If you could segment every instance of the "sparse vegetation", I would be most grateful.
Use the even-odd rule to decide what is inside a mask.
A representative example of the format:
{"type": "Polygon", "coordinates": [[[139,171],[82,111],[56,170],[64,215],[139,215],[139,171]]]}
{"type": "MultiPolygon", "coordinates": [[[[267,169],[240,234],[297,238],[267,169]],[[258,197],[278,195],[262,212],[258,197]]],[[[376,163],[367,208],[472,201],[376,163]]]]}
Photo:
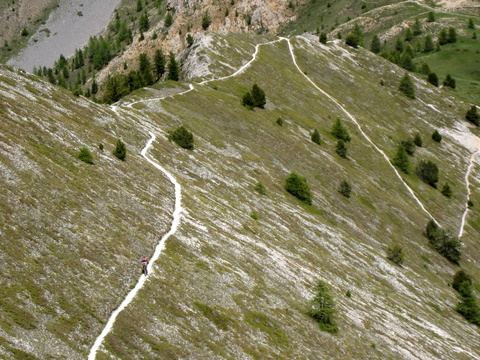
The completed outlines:
{"type": "Polygon", "coordinates": [[[435,130],[433,134],[432,135],[432,139],[436,142],[440,143],[442,141],[442,137],[440,133],[437,131],[439,130],[435,130]]]}
{"type": "Polygon", "coordinates": [[[470,109],[467,112],[465,116],[465,119],[470,122],[477,126],[480,126],[480,116],[477,112],[477,107],[474,105],[472,105],[470,109]]]}
{"type": "Polygon", "coordinates": [[[255,186],[255,192],[256,190],[259,194],[263,195],[266,195],[266,188],[262,182],[258,182],[255,186]]]}

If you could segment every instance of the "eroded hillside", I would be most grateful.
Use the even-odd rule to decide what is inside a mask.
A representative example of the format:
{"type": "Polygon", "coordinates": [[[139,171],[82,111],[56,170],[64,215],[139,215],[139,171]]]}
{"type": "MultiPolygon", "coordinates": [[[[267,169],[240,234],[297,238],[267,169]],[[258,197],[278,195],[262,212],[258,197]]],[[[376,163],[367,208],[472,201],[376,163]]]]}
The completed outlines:
{"type": "MultiPolygon", "coordinates": [[[[190,91],[160,100],[155,98],[190,89],[157,85],[133,94],[111,109],[69,95],[28,75],[2,69],[2,174],[2,224],[2,247],[11,291],[3,299],[1,346],[3,358],[18,358],[19,350],[41,358],[61,353],[72,358],[84,358],[109,316],[138,278],[138,258],[150,253],[171,222],[173,188],[164,176],[138,156],[152,130],[158,136],[149,154],[175,177],[182,187],[183,219],[143,289],[117,320],[96,358],[273,359],[367,358],[390,359],[472,359],[480,354],[476,340],[480,331],[455,312],[457,294],[449,285],[458,268],[432,250],[422,233],[431,215],[442,225],[458,234],[468,198],[465,177],[478,141],[474,129],[463,120],[468,105],[415,77],[416,100],[409,100],[397,90],[403,70],[362,49],[353,50],[335,42],[325,45],[303,36],[292,39],[264,39],[255,59],[243,72],[222,80],[194,84],[190,91]],[[411,159],[414,165],[424,158],[436,162],[440,169],[440,185],[448,181],[455,195],[450,199],[412,175],[399,175],[390,164],[399,142],[419,132],[424,142],[411,159]],[[339,334],[323,333],[305,314],[315,282],[320,279],[328,283],[337,302],[339,334]],[[313,205],[305,205],[284,191],[284,180],[291,171],[306,177],[313,193],[313,205]],[[346,160],[335,153],[336,139],[329,133],[336,118],[340,116],[352,136],[346,160]],[[164,133],[183,124],[195,134],[195,151],[184,150],[167,140],[164,133]],[[264,109],[247,110],[239,101],[255,82],[266,92],[268,102],[264,109]],[[402,245],[407,256],[402,268],[386,260],[385,248],[394,242],[402,245]],[[121,136],[130,150],[126,163],[111,156],[113,144],[121,136]],[[74,158],[81,145],[89,145],[95,155],[95,165],[87,165],[74,158]],[[352,183],[352,198],[343,197],[336,189],[342,180],[352,183]],[[314,127],[322,134],[320,146],[309,140],[314,127]],[[430,139],[435,128],[444,135],[441,144],[430,139]],[[265,185],[267,195],[261,195],[253,189],[259,181],[265,185]],[[23,310],[31,314],[26,323],[18,319],[23,310]],[[41,342],[47,335],[57,339],[52,342],[41,342]],[[104,151],[95,150],[100,142],[106,146],[104,151]],[[21,253],[21,261],[12,260],[21,253]]],[[[223,45],[221,56],[205,47],[199,58],[208,64],[236,57],[235,68],[251,59],[258,38],[210,36],[223,45]],[[237,51],[249,41],[251,53],[237,51]]],[[[467,215],[460,266],[479,280],[478,209],[474,205],[467,215]]],[[[474,165],[470,177],[473,204],[480,203],[478,166],[474,165]]],[[[229,67],[224,65],[218,76],[229,74],[229,67]]]]}

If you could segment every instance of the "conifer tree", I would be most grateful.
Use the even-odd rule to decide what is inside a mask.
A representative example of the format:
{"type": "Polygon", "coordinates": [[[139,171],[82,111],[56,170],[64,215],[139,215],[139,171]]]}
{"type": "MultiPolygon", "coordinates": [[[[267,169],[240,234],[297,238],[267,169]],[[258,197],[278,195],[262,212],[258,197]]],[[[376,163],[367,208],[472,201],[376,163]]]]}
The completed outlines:
{"type": "Polygon", "coordinates": [[[405,34],[405,41],[409,41],[413,40],[414,36],[412,29],[409,27],[408,27],[405,34]]]}
{"type": "Polygon", "coordinates": [[[425,75],[429,75],[427,74],[431,73],[430,69],[428,65],[429,64],[423,63],[420,69],[420,72],[425,75]]]}
{"type": "Polygon", "coordinates": [[[424,160],[421,160],[416,169],[416,173],[421,180],[435,188],[437,187],[436,183],[438,182],[439,178],[439,170],[436,164],[429,160],[428,161],[424,160]]]}
{"type": "Polygon", "coordinates": [[[406,72],[401,80],[399,87],[399,90],[406,96],[411,99],[415,99],[415,90],[413,82],[408,74],[406,72]]]}
{"type": "Polygon", "coordinates": [[[449,27],[448,32],[448,40],[447,38],[448,43],[455,43],[457,40],[457,36],[456,31],[454,27],[449,27]]]}
{"type": "Polygon", "coordinates": [[[319,41],[324,44],[328,43],[327,42],[327,34],[323,32],[319,35],[319,41]]]}
{"type": "Polygon", "coordinates": [[[311,136],[311,140],[315,143],[320,145],[321,141],[320,134],[316,128],[315,127],[314,131],[311,136]]]}
{"type": "Polygon", "coordinates": [[[469,18],[467,28],[471,29],[475,29],[475,26],[472,18],[469,18]]]}
{"type": "Polygon", "coordinates": [[[139,20],[139,28],[140,32],[144,32],[148,30],[150,26],[149,21],[148,15],[146,11],[142,14],[142,15],[139,20]]]}
{"type": "Polygon", "coordinates": [[[439,83],[439,80],[437,74],[433,72],[432,72],[428,74],[428,76],[427,81],[431,84],[438,87],[439,83]]]}
{"type": "Polygon", "coordinates": [[[114,148],[113,155],[115,156],[119,159],[124,161],[126,158],[127,152],[125,144],[119,139],[118,138],[116,145],[115,150],[114,148]]]}
{"type": "Polygon", "coordinates": [[[90,151],[87,147],[83,146],[80,150],[77,156],[80,160],[84,162],[89,164],[93,164],[93,157],[90,151]]]}
{"type": "Polygon", "coordinates": [[[341,119],[338,117],[332,128],[331,134],[337,138],[342,140],[346,142],[350,142],[351,138],[346,127],[343,125],[341,119]]]}
{"type": "Polygon", "coordinates": [[[179,70],[178,65],[175,58],[174,54],[171,52],[170,52],[168,68],[168,74],[167,79],[169,80],[178,81],[179,79],[179,70]]]}
{"type": "Polygon", "coordinates": [[[345,43],[350,46],[354,48],[356,48],[359,46],[361,38],[356,34],[352,33],[348,33],[345,38],[345,43]]]}
{"type": "Polygon", "coordinates": [[[207,30],[211,23],[212,22],[210,17],[208,13],[209,12],[205,12],[204,16],[202,18],[202,26],[203,30],[207,30]]]}
{"type": "Polygon", "coordinates": [[[376,54],[380,53],[381,49],[381,43],[379,38],[378,35],[375,34],[372,39],[371,44],[370,50],[374,53],[376,54]]]}
{"type": "Polygon", "coordinates": [[[435,22],[436,18],[435,20],[435,16],[434,12],[431,11],[428,13],[427,22],[435,22]]]}
{"type": "Polygon", "coordinates": [[[421,34],[422,34],[422,27],[420,22],[418,18],[416,18],[413,27],[413,35],[417,36],[421,34]]]}
{"type": "Polygon", "coordinates": [[[157,49],[155,52],[154,57],[154,70],[157,80],[159,80],[164,73],[165,71],[165,57],[161,50],[157,49]]]}
{"type": "Polygon", "coordinates": [[[96,81],[95,77],[93,77],[91,88],[91,93],[93,94],[97,94],[98,90],[98,85],[96,81]]]}
{"type": "Polygon", "coordinates": [[[442,137],[440,133],[439,134],[438,130],[435,130],[433,134],[432,135],[432,139],[437,142],[440,143],[442,139],[442,137]]]}
{"type": "Polygon", "coordinates": [[[307,183],[305,178],[293,172],[286,179],[285,185],[285,189],[290,193],[306,204],[311,205],[312,203],[312,193],[307,183]]]}
{"type": "Polygon", "coordinates": [[[413,141],[416,146],[421,147],[423,146],[423,143],[420,133],[416,133],[414,137],[413,141]]]}
{"type": "Polygon", "coordinates": [[[425,38],[424,48],[423,51],[426,52],[430,52],[434,50],[435,48],[432,38],[430,34],[427,34],[425,38]]]}
{"type": "Polygon", "coordinates": [[[252,96],[250,92],[248,92],[243,95],[241,103],[242,103],[242,105],[246,107],[250,110],[252,110],[254,107],[254,102],[252,96]]]}
{"type": "Polygon", "coordinates": [[[253,103],[254,103],[254,107],[258,107],[263,109],[266,103],[266,98],[265,93],[256,83],[252,86],[252,90],[251,92],[253,103]]]}
{"type": "Polygon", "coordinates": [[[347,157],[347,148],[346,144],[344,140],[340,139],[341,140],[338,140],[336,148],[336,153],[341,157],[346,159],[347,157]]]}
{"type": "Polygon", "coordinates": [[[392,160],[392,164],[398,168],[400,170],[406,174],[410,173],[410,159],[409,159],[407,151],[406,152],[405,147],[400,144],[397,149],[397,152],[392,160]]]}
{"type": "Polygon", "coordinates": [[[150,61],[146,53],[141,53],[139,57],[139,78],[141,86],[142,87],[151,85],[155,82],[153,77],[151,65],[150,61]]]}
{"type": "Polygon", "coordinates": [[[338,191],[339,193],[348,198],[350,198],[351,194],[351,185],[346,181],[342,181],[339,186],[338,191]]]}
{"type": "Polygon", "coordinates": [[[441,191],[441,193],[445,196],[449,198],[453,195],[451,188],[448,183],[445,183],[441,191]]]}
{"type": "Polygon", "coordinates": [[[173,23],[173,17],[171,13],[172,12],[167,12],[167,14],[165,18],[164,25],[166,27],[170,27],[173,23]]]}
{"type": "Polygon", "coordinates": [[[477,107],[474,105],[472,105],[470,109],[467,112],[465,116],[466,120],[476,125],[476,126],[480,126],[480,116],[477,112],[477,107]]]}
{"type": "Polygon", "coordinates": [[[438,41],[440,45],[444,45],[448,43],[448,37],[446,29],[442,29],[439,34],[438,39],[438,41]]]}
{"type": "Polygon", "coordinates": [[[454,78],[449,74],[447,74],[445,80],[444,79],[443,85],[451,88],[454,89],[456,88],[456,82],[454,78]]]}

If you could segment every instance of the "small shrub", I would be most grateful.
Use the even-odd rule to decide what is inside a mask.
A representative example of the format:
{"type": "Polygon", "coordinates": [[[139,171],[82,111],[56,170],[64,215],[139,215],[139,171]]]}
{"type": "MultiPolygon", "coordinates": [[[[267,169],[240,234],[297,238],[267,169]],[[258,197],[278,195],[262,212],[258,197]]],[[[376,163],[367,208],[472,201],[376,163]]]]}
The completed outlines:
{"type": "Polygon", "coordinates": [[[439,133],[436,129],[432,135],[432,139],[437,142],[440,143],[442,141],[442,137],[440,133],[439,133]]]}
{"type": "Polygon", "coordinates": [[[470,208],[474,207],[474,205],[473,201],[469,200],[468,200],[467,204],[469,208],[470,208]]]}
{"type": "Polygon", "coordinates": [[[428,184],[435,188],[437,187],[436,183],[437,183],[439,179],[439,174],[438,176],[439,171],[437,165],[432,162],[433,161],[427,161],[423,160],[417,165],[416,172],[417,176],[423,181],[428,184]]]}
{"type": "Polygon", "coordinates": [[[349,198],[351,195],[351,185],[346,181],[342,181],[339,186],[338,191],[341,194],[345,197],[349,198]]]}
{"type": "Polygon", "coordinates": [[[304,177],[302,177],[295,173],[291,173],[286,179],[285,189],[290,193],[306,204],[311,205],[312,203],[312,194],[310,189],[304,177]]]}
{"type": "Polygon", "coordinates": [[[323,32],[319,35],[319,41],[324,44],[328,43],[327,42],[327,34],[323,32]]]}
{"type": "Polygon", "coordinates": [[[387,249],[387,258],[397,265],[401,266],[403,262],[404,258],[403,250],[402,246],[401,246],[397,244],[391,244],[387,249]]]}
{"type": "Polygon", "coordinates": [[[186,38],[187,43],[189,47],[193,45],[194,41],[194,39],[192,35],[190,34],[188,34],[186,38]]]}
{"type": "Polygon", "coordinates": [[[316,128],[315,127],[313,134],[312,132],[311,138],[312,142],[316,143],[316,144],[320,145],[321,141],[320,134],[316,128]]]}
{"type": "Polygon", "coordinates": [[[359,45],[361,40],[359,36],[356,34],[352,33],[348,33],[345,37],[345,43],[350,46],[354,48],[358,48],[359,45]]]}
{"type": "Polygon", "coordinates": [[[100,143],[98,146],[99,150],[102,151],[104,150],[104,146],[103,143],[100,143]]]}
{"type": "Polygon", "coordinates": [[[193,133],[189,131],[185,128],[185,127],[181,126],[180,127],[168,133],[167,138],[171,141],[175,142],[178,145],[188,150],[193,150],[194,148],[194,140],[193,133]]]}
{"type": "Polygon", "coordinates": [[[255,107],[258,107],[263,109],[266,103],[266,98],[265,93],[256,83],[252,86],[252,90],[243,95],[242,100],[242,105],[247,107],[247,108],[251,110],[255,107]]]}
{"type": "Polygon", "coordinates": [[[255,220],[259,220],[259,216],[257,212],[256,211],[252,211],[250,214],[250,217],[255,220]]]}
{"type": "Polygon", "coordinates": [[[212,22],[210,17],[207,11],[202,18],[202,28],[203,30],[207,30],[211,23],[212,22]]]}
{"type": "Polygon", "coordinates": [[[441,193],[445,196],[449,198],[453,195],[451,188],[448,183],[445,183],[441,191],[441,193]]]}
{"type": "Polygon", "coordinates": [[[469,322],[478,326],[480,326],[480,308],[477,303],[472,287],[472,279],[464,270],[460,270],[455,274],[452,286],[455,290],[459,292],[459,296],[460,300],[456,307],[456,311],[461,315],[469,322]]]}
{"type": "Polygon", "coordinates": [[[79,159],[84,162],[89,164],[93,164],[93,157],[90,151],[87,147],[83,146],[85,147],[80,148],[78,155],[77,154],[78,159],[79,159]]]}
{"type": "Polygon", "coordinates": [[[352,294],[350,290],[347,290],[346,294],[345,294],[347,298],[351,298],[352,296],[352,294]]]}
{"type": "Polygon", "coordinates": [[[264,185],[262,184],[264,183],[258,182],[255,186],[255,192],[256,190],[259,194],[264,195],[266,195],[266,189],[264,185]]]}
{"type": "Polygon", "coordinates": [[[280,117],[276,120],[276,124],[280,126],[283,126],[284,122],[282,118],[280,117]]]}
{"type": "Polygon", "coordinates": [[[312,318],[318,323],[319,327],[322,331],[326,331],[332,333],[338,332],[338,327],[335,321],[335,316],[336,312],[335,305],[336,305],[332,297],[329,292],[327,285],[319,280],[315,287],[316,294],[314,298],[311,302],[311,309],[307,311],[307,315],[312,318]]]}
{"type": "Polygon", "coordinates": [[[115,149],[113,151],[113,155],[117,157],[119,159],[124,161],[126,158],[127,152],[125,144],[119,139],[118,138],[115,149]]]}

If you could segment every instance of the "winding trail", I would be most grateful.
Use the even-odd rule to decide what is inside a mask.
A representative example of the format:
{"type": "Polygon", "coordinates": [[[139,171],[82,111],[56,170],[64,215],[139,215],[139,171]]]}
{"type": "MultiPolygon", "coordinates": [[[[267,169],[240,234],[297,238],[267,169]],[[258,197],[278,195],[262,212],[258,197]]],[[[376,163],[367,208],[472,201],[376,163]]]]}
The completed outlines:
{"type": "Polygon", "coordinates": [[[361,133],[364,137],[383,157],[387,162],[393,170],[397,176],[405,186],[408,191],[420,207],[430,218],[434,220],[438,223],[433,216],[425,207],[415,194],[414,192],[403,179],[397,169],[392,165],[390,160],[386,154],[373,142],[363,130],[361,126],[355,118],[355,117],[348,112],[340,103],[340,102],[333,97],[322,89],[302,71],[297,63],[294,53],[292,45],[290,39],[284,37],[280,38],[286,40],[288,44],[290,53],[292,59],[294,64],[298,70],[315,88],[327,97],[339,107],[350,119],[358,128],[361,133]]]}
{"type": "MultiPolygon", "coordinates": [[[[180,223],[182,209],[181,204],[181,186],[171,174],[157,163],[147,156],[147,152],[155,139],[155,135],[150,133],[151,137],[142,151],[141,154],[148,162],[163,173],[174,184],[175,190],[175,203],[173,215],[173,219],[170,230],[162,237],[156,248],[148,266],[149,275],[154,274],[154,269],[153,265],[165,248],[165,242],[169,236],[175,233],[180,223]]],[[[96,354],[104,339],[111,330],[119,313],[125,309],[144,285],[148,277],[141,275],[135,287],[130,291],[126,297],[118,307],[111,315],[101,334],[98,336],[92,347],[88,356],[88,360],[95,360],[96,354]]]]}
{"type": "Polygon", "coordinates": [[[475,160],[477,156],[480,152],[480,149],[477,149],[471,156],[469,165],[465,176],[465,180],[467,192],[467,205],[466,203],[464,214],[463,212],[460,228],[458,235],[458,239],[462,237],[466,220],[466,217],[468,213],[469,209],[468,202],[470,199],[471,192],[470,187],[470,183],[469,179],[470,175],[472,169],[475,164],[475,160]]]}
{"type": "MultiPolygon", "coordinates": [[[[142,151],[141,154],[148,162],[162,172],[174,184],[175,190],[175,204],[172,224],[170,229],[161,239],[157,246],[148,266],[148,271],[149,275],[154,274],[153,265],[165,248],[165,243],[169,236],[175,233],[180,222],[182,208],[181,205],[181,186],[171,174],[157,163],[147,156],[147,152],[155,139],[155,135],[150,131],[151,137],[142,151]]],[[[97,351],[98,351],[106,336],[112,329],[118,315],[122,311],[129,305],[139,291],[145,284],[147,277],[141,275],[136,285],[128,294],[116,310],[114,310],[101,333],[96,339],[88,355],[88,360],[95,360],[97,351]]],[[[209,82],[227,79],[237,75],[243,72],[247,68],[256,60],[260,46],[275,43],[283,40],[278,39],[265,43],[257,44],[251,60],[240,67],[237,71],[230,75],[215,79],[204,80],[198,84],[202,85],[209,82]]],[[[167,97],[172,97],[184,94],[196,89],[190,82],[188,90],[172,95],[164,97],[137,101],[131,103],[123,104],[127,108],[132,109],[132,106],[137,103],[143,103],[162,100],[167,97]]],[[[111,104],[111,109],[115,114],[119,115],[120,103],[111,104]]]]}
{"type": "MultiPolygon", "coordinates": [[[[369,137],[363,130],[362,127],[352,114],[347,111],[339,101],[319,87],[316,83],[303,72],[297,63],[292,44],[290,38],[280,37],[277,39],[269,42],[257,44],[251,60],[241,66],[238,70],[231,74],[223,77],[205,80],[197,84],[203,85],[213,81],[224,80],[239,75],[244,71],[256,60],[260,46],[267,45],[283,41],[287,42],[293,63],[297,69],[305,78],[310,83],[320,92],[326,96],[340,108],[357,127],[363,136],[382,156],[392,169],[422,210],[432,219],[438,223],[433,216],[426,208],[414,192],[403,179],[398,171],[391,163],[388,157],[369,137]]],[[[172,223],[170,230],[163,236],[157,245],[148,267],[149,274],[153,274],[154,270],[153,265],[165,248],[165,243],[169,236],[175,233],[180,223],[182,209],[181,204],[181,186],[171,174],[161,166],[147,156],[148,149],[152,146],[155,136],[151,131],[150,133],[151,137],[142,151],[141,154],[149,163],[159,170],[174,184],[175,190],[175,204],[172,223]]],[[[88,360],[95,360],[97,352],[107,334],[111,331],[114,324],[119,313],[125,309],[135,297],[138,292],[145,284],[147,277],[141,275],[136,285],[128,294],[119,306],[111,315],[103,330],[94,343],[89,353],[88,360]]],[[[119,101],[111,106],[112,111],[118,115],[118,110],[121,106],[131,109],[134,104],[158,101],[167,98],[185,94],[195,89],[194,85],[189,82],[189,88],[181,92],[163,97],[136,101],[130,103],[122,104],[119,101]]],[[[470,196],[470,186],[469,177],[472,169],[475,163],[475,159],[480,152],[480,148],[472,154],[465,178],[467,190],[467,201],[470,196]]],[[[462,218],[459,234],[459,238],[462,236],[466,217],[469,209],[467,203],[462,218]]]]}

